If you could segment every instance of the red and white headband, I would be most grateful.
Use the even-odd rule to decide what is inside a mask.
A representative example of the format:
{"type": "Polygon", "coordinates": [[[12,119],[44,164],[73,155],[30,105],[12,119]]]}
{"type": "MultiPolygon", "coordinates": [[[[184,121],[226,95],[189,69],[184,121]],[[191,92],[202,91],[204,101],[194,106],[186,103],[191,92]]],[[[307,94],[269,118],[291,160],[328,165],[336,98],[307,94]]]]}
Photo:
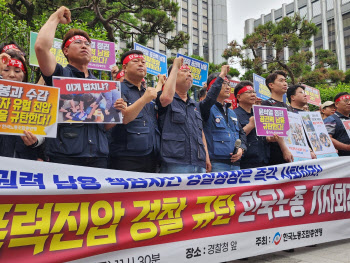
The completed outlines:
{"type": "Polygon", "coordinates": [[[76,35],[67,40],[64,46],[65,47],[67,48],[72,42],[79,39],[79,40],[88,41],[84,36],[78,35],[76,35]]]}
{"type": "Polygon", "coordinates": [[[15,49],[19,50],[19,48],[14,44],[11,44],[7,45],[2,49],[1,53],[7,52],[6,51],[11,49],[15,49]]]}
{"type": "MultiPolygon", "coordinates": [[[[8,66],[13,66],[19,68],[25,73],[26,73],[23,63],[19,60],[15,59],[11,59],[10,61],[9,59],[8,66]]],[[[4,58],[3,61],[4,63],[4,58]]]]}
{"type": "Polygon", "coordinates": [[[121,78],[125,75],[124,70],[121,71],[117,74],[116,79],[117,80],[121,78]]]}
{"type": "Polygon", "coordinates": [[[124,65],[125,65],[133,59],[139,58],[144,59],[143,55],[141,54],[131,54],[126,57],[124,59],[122,63],[124,65]]]}
{"type": "Polygon", "coordinates": [[[340,97],[334,102],[338,102],[342,100],[349,99],[350,101],[350,95],[344,95],[340,97]]]}
{"type": "MultiPolygon", "coordinates": [[[[207,88],[207,91],[209,91],[209,90],[216,80],[218,78],[214,78],[209,84],[207,88]]],[[[224,81],[228,82],[229,81],[227,77],[224,77],[224,81]]]]}
{"type": "Polygon", "coordinates": [[[237,95],[239,95],[249,90],[253,90],[255,89],[251,86],[244,86],[243,88],[238,91],[237,95]]]}
{"type": "Polygon", "coordinates": [[[182,70],[190,70],[191,71],[190,67],[186,64],[184,65],[182,65],[179,70],[181,71],[182,70]]]}

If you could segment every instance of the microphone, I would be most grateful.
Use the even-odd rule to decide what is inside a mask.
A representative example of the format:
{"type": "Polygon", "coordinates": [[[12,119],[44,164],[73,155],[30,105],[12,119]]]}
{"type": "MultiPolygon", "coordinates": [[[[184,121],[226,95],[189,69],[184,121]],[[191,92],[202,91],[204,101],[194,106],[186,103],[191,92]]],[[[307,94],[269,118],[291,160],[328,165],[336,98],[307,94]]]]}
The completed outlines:
{"type": "Polygon", "coordinates": [[[234,152],[233,150],[233,155],[235,155],[238,151],[239,147],[240,149],[241,144],[241,140],[239,139],[237,139],[235,143],[234,152]]]}

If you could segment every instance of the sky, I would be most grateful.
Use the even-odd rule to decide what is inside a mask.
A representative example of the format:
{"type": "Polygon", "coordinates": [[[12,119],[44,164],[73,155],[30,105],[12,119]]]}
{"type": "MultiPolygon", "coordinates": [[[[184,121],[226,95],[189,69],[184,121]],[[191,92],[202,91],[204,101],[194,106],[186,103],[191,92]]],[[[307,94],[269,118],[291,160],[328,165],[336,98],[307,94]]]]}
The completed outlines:
{"type": "MultiPolygon", "coordinates": [[[[227,15],[228,23],[228,42],[231,42],[232,40],[236,40],[241,43],[244,36],[244,30],[245,20],[251,18],[257,19],[260,18],[261,14],[267,14],[271,12],[271,8],[276,10],[281,8],[283,3],[289,4],[294,0],[227,0],[228,16],[227,15]]],[[[242,69],[236,64],[231,66],[233,66],[242,72],[242,69]]]]}

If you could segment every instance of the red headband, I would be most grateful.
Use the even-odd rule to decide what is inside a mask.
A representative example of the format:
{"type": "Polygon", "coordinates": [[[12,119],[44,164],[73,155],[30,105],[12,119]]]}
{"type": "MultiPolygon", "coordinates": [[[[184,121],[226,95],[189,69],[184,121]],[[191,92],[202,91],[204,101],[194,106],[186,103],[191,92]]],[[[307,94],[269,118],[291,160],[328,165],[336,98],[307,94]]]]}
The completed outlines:
{"type": "Polygon", "coordinates": [[[182,65],[179,70],[181,71],[181,70],[185,69],[186,70],[190,70],[191,71],[190,67],[186,64],[184,65],[182,65]]]}
{"type": "MultiPolygon", "coordinates": [[[[216,80],[218,78],[214,78],[209,84],[207,88],[207,91],[209,91],[209,90],[213,84],[216,80]]],[[[227,77],[224,77],[223,80],[227,82],[229,81],[227,77]]]]}
{"type": "Polygon", "coordinates": [[[338,102],[342,100],[349,99],[350,99],[350,95],[344,95],[340,97],[334,102],[338,102]]]}
{"type": "Polygon", "coordinates": [[[19,68],[25,73],[26,73],[23,63],[19,60],[15,59],[11,59],[10,61],[9,59],[8,66],[13,66],[19,68]]]}
{"type": "Polygon", "coordinates": [[[117,80],[121,78],[125,75],[124,71],[123,70],[117,74],[116,79],[117,80]]]}
{"type": "Polygon", "coordinates": [[[123,65],[127,64],[129,62],[133,59],[138,58],[144,59],[143,55],[141,54],[130,54],[129,56],[125,57],[122,63],[123,63],[123,65]]]}
{"type": "Polygon", "coordinates": [[[76,35],[67,40],[64,46],[64,47],[68,47],[72,42],[78,39],[85,41],[89,41],[83,36],[79,35],[76,35]]]}
{"type": "Polygon", "coordinates": [[[9,44],[11,45],[7,45],[3,48],[1,53],[8,51],[6,50],[14,49],[18,49],[19,51],[19,48],[14,44],[9,44]]]}
{"type": "Polygon", "coordinates": [[[239,95],[249,90],[254,90],[252,86],[245,86],[240,90],[238,91],[237,95],[239,95]]]}

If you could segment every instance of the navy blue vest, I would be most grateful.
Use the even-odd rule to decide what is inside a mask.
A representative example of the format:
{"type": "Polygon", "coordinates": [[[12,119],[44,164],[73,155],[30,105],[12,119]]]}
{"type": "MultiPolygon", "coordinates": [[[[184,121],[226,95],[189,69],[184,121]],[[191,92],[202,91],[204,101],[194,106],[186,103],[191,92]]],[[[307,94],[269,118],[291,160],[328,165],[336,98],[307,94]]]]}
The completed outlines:
{"type": "Polygon", "coordinates": [[[231,109],[227,108],[228,122],[226,122],[224,117],[216,105],[212,105],[210,112],[210,115],[208,121],[204,123],[204,130],[208,147],[209,155],[211,160],[222,159],[230,159],[231,155],[229,154],[233,152],[236,140],[239,139],[239,128],[236,114],[231,109]]]}
{"type": "Polygon", "coordinates": [[[198,106],[193,99],[189,99],[185,102],[175,93],[172,103],[166,107],[166,112],[159,117],[159,125],[162,131],[161,144],[161,157],[163,162],[167,163],[192,165],[206,168],[206,157],[203,143],[202,134],[203,127],[201,114],[198,106]]]}
{"type": "MultiPolygon", "coordinates": [[[[157,114],[155,102],[151,101],[150,103],[146,104],[135,119],[129,123],[117,125],[112,129],[110,149],[110,154],[112,157],[123,156],[142,156],[147,155],[154,151],[155,155],[159,153],[160,143],[160,135],[156,116],[157,114]]],[[[128,105],[135,103],[139,98],[143,96],[145,89],[138,90],[138,88],[129,82],[125,80],[121,85],[121,90],[124,97],[127,101],[128,105]]]]}
{"type": "MultiPolygon", "coordinates": [[[[48,156],[78,157],[108,157],[108,144],[107,135],[103,124],[58,124],[57,138],[46,138],[46,151],[48,156]]],[[[55,71],[51,77],[43,76],[45,81],[48,86],[52,86],[52,76],[59,76],[81,78],[85,78],[85,74],[69,64],[64,68],[59,64],[57,63],[55,71]]],[[[87,78],[92,79],[97,79],[90,71],[87,78]]]]}

